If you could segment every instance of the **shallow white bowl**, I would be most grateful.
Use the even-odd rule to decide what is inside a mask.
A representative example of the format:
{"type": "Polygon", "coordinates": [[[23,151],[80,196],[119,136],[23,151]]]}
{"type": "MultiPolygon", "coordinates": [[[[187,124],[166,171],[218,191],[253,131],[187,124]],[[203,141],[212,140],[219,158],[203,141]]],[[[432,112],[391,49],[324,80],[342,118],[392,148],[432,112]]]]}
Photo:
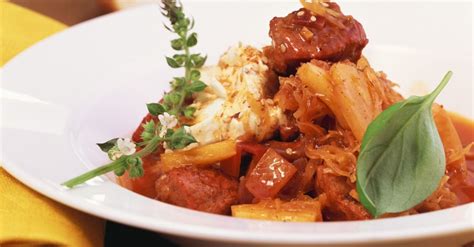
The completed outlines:
{"type": "MultiPolygon", "coordinates": [[[[164,54],[173,54],[168,44],[172,36],[162,27],[163,20],[155,4],[99,18],[71,28],[39,43],[15,58],[3,68],[1,91],[1,159],[6,169],[17,178],[32,188],[53,199],[72,207],[100,217],[163,233],[180,242],[195,245],[209,244],[248,245],[364,245],[398,245],[402,243],[418,246],[422,242],[431,246],[458,246],[474,239],[474,204],[415,216],[360,222],[300,223],[281,223],[247,220],[208,214],[177,207],[146,198],[120,187],[104,176],[76,189],[66,190],[58,184],[103,163],[107,160],[94,144],[114,137],[130,135],[146,112],[145,103],[158,100],[174,73],[164,63],[164,54]]],[[[451,3],[409,2],[390,3],[382,2],[346,2],[341,5],[344,12],[354,15],[364,26],[370,41],[364,52],[375,68],[383,70],[407,92],[413,89],[426,92],[433,89],[447,70],[454,70],[454,77],[439,99],[448,108],[473,118],[472,53],[472,3],[466,2],[451,3]]],[[[240,41],[258,46],[269,43],[268,22],[275,15],[281,16],[299,7],[297,2],[245,2],[226,1],[222,2],[185,1],[186,10],[196,18],[199,40],[198,51],[205,51],[209,56],[208,64],[215,63],[218,57],[227,47],[240,41]]]]}

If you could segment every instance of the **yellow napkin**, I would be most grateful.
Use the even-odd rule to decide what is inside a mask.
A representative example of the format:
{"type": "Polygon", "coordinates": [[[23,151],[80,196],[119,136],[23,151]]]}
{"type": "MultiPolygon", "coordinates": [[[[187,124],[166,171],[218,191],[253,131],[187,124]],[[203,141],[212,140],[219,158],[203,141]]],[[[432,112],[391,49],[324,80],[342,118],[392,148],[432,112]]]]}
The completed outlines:
{"type": "MultiPolygon", "coordinates": [[[[88,246],[103,246],[104,232],[104,220],[80,212],[57,203],[33,191],[14,178],[0,167],[0,246],[16,245],[54,245],[87,247],[88,246]]],[[[18,53],[38,41],[56,32],[67,28],[63,24],[31,11],[0,0],[0,67],[18,53]]]]}

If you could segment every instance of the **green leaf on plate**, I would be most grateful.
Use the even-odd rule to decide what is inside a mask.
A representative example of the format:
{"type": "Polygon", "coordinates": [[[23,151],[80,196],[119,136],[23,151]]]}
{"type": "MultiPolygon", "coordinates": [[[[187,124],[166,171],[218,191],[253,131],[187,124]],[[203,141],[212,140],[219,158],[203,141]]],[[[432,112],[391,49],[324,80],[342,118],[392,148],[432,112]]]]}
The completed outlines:
{"type": "Polygon", "coordinates": [[[102,143],[97,143],[97,144],[102,151],[107,153],[107,152],[115,146],[117,142],[118,138],[113,138],[115,139],[112,139],[106,142],[102,143]]]}
{"type": "Polygon", "coordinates": [[[375,218],[385,213],[393,213],[402,212],[415,206],[424,200],[436,190],[445,171],[445,156],[442,143],[432,116],[432,104],[450,79],[452,72],[448,72],[439,85],[431,94],[422,97],[414,96],[391,106],[383,112],[369,125],[362,141],[360,153],[357,162],[357,190],[361,202],[375,218]]]}
{"type": "Polygon", "coordinates": [[[185,147],[192,143],[193,143],[197,142],[195,138],[189,133],[188,134],[183,126],[172,133],[169,137],[170,140],[167,143],[170,148],[174,150],[175,149],[180,149],[185,147]]]}
{"type": "Polygon", "coordinates": [[[192,47],[196,45],[197,43],[197,33],[192,33],[187,39],[187,45],[188,47],[192,47]]]}
{"type": "Polygon", "coordinates": [[[183,115],[188,118],[193,118],[194,116],[194,112],[195,114],[196,108],[194,107],[189,107],[189,106],[185,108],[183,112],[183,115]]]}
{"type": "Polygon", "coordinates": [[[168,57],[166,57],[167,64],[172,68],[177,68],[181,67],[181,63],[180,65],[175,59],[168,57]]]}
{"type": "Polygon", "coordinates": [[[195,81],[190,84],[186,86],[186,90],[191,93],[203,91],[207,86],[204,82],[200,81],[195,81]]]}
{"type": "Polygon", "coordinates": [[[158,103],[150,103],[146,105],[149,113],[154,116],[157,116],[164,113],[166,110],[166,108],[162,105],[158,103]]]}

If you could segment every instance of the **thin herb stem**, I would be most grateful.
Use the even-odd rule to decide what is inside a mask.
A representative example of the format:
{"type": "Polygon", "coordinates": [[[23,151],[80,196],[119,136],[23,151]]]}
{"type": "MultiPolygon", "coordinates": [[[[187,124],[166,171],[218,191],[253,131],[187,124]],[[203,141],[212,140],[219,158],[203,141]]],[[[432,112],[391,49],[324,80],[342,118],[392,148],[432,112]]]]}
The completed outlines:
{"type": "MultiPolygon", "coordinates": [[[[173,68],[178,68],[182,67],[186,70],[184,77],[176,78],[176,84],[173,85],[173,90],[163,96],[163,103],[158,103],[146,104],[150,114],[159,117],[162,113],[164,118],[168,118],[167,114],[174,115],[176,122],[182,115],[191,116],[190,112],[194,112],[192,108],[186,108],[185,104],[187,99],[192,93],[202,91],[205,87],[204,83],[199,81],[199,74],[195,75],[192,73],[194,68],[198,68],[204,65],[205,59],[198,54],[192,56],[189,48],[197,44],[197,38],[195,32],[188,37],[191,29],[193,28],[194,22],[190,23],[183,12],[181,4],[175,0],[162,0],[162,14],[169,18],[172,28],[165,26],[169,31],[176,33],[179,37],[171,42],[172,49],[184,51],[184,54],[177,54],[172,57],[166,58],[169,65],[173,68]],[[193,83],[194,87],[190,87],[193,83]]],[[[194,137],[178,124],[171,127],[163,127],[167,137],[160,136],[160,129],[154,120],[143,125],[143,131],[141,135],[142,142],[134,144],[142,149],[130,155],[123,155],[123,151],[117,145],[118,138],[113,139],[103,144],[99,145],[103,151],[108,153],[110,157],[115,157],[122,154],[118,159],[65,182],[61,184],[70,188],[87,181],[97,176],[113,171],[119,176],[123,175],[126,170],[131,178],[143,176],[143,162],[142,158],[156,151],[161,142],[168,144],[169,149],[180,149],[196,141],[194,137]],[[175,128],[177,125],[179,129],[175,128]],[[107,146],[100,146],[107,144],[107,146]]]]}
{"type": "Polygon", "coordinates": [[[63,185],[70,188],[83,183],[93,178],[107,173],[115,170],[119,168],[124,165],[121,163],[125,162],[125,157],[122,157],[110,163],[97,168],[83,174],[67,181],[61,184],[63,185]]]}
{"type": "Polygon", "coordinates": [[[136,153],[131,156],[138,157],[143,157],[153,153],[158,146],[160,142],[169,140],[167,139],[169,138],[162,138],[158,135],[154,136],[145,147],[136,153]]]}
{"type": "Polygon", "coordinates": [[[123,156],[116,160],[110,163],[97,168],[78,176],[61,184],[65,186],[71,188],[75,186],[83,183],[95,177],[100,176],[109,172],[114,171],[118,169],[126,164],[126,159],[130,157],[143,157],[148,155],[152,153],[157,147],[161,141],[168,140],[168,138],[162,138],[157,135],[152,139],[150,141],[143,149],[132,155],[128,156],[123,156]]]}

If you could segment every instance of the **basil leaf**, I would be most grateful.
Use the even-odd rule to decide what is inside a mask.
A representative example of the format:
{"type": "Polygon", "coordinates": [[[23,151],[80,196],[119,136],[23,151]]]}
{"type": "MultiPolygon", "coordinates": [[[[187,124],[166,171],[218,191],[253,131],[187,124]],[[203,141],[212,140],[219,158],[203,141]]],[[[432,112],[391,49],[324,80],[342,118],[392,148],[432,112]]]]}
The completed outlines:
{"type": "Polygon", "coordinates": [[[187,45],[188,47],[192,47],[196,45],[197,43],[197,33],[192,33],[187,39],[187,45]]]}
{"type": "Polygon", "coordinates": [[[144,175],[143,162],[141,158],[139,157],[129,157],[126,161],[126,162],[129,167],[129,175],[131,179],[141,177],[144,175]]]}
{"type": "Polygon", "coordinates": [[[184,43],[182,39],[180,38],[176,39],[175,39],[171,41],[171,47],[175,50],[182,50],[183,48],[184,43]]]}
{"type": "Polygon", "coordinates": [[[360,153],[357,162],[357,190],[361,202],[373,216],[377,217],[385,213],[393,213],[405,211],[422,202],[436,190],[445,171],[445,156],[442,142],[433,119],[431,107],[435,99],[446,85],[453,72],[448,72],[439,85],[431,94],[421,97],[411,97],[390,107],[383,112],[369,125],[362,141],[360,153]]]}
{"type": "Polygon", "coordinates": [[[196,108],[194,107],[186,107],[183,111],[184,116],[187,118],[193,118],[195,111],[196,113],[196,108]]]}
{"type": "Polygon", "coordinates": [[[97,144],[102,151],[107,153],[107,152],[115,146],[117,142],[118,138],[113,138],[115,139],[112,139],[106,142],[102,143],[97,143],[97,144]]]}
{"type": "Polygon", "coordinates": [[[172,129],[167,129],[165,134],[165,138],[171,138],[172,135],[173,137],[174,131],[173,129],[172,129]]]}
{"type": "Polygon", "coordinates": [[[193,81],[195,81],[199,79],[201,75],[200,71],[196,70],[191,70],[190,75],[190,79],[193,81]]]}
{"type": "Polygon", "coordinates": [[[164,102],[167,103],[171,105],[175,105],[179,103],[181,99],[182,95],[180,92],[171,92],[167,94],[163,97],[164,102]]]}
{"type": "Polygon", "coordinates": [[[170,139],[167,143],[170,148],[174,150],[175,149],[180,149],[185,147],[192,143],[198,142],[196,140],[191,134],[187,133],[183,126],[177,130],[169,137],[170,139]]]}
{"type": "Polygon", "coordinates": [[[160,104],[156,103],[150,103],[146,105],[148,110],[151,115],[156,116],[157,116],[164,113],[166,110],[164,106],[160,104]]]}
{"type": "Polygon", "coordinates": [[[125,167],[120,167],[115,170],[114,171],[115,175],[117,176],[121,176],[125,173],[126,169],[125,167]]]}
{"type": "Polygon", "coordinates": [[[176,61],[175,59],[168,57],[166,57],[167,64],[172,68],[177,68],[181,67],[181,64],[176,61]]]}
{"type": "Polygon", "coordinates": [[[187,91],[192,93],[197,92],[203,91],[207,86],[204,82],[200,81],[194,81],[186,87],[186,89],[187,91]]]}
{"type": "Polygon", "coordinates": [[[175,77],[172,83],[172,85],[176,88],[178,88],[184,86],[186,83],[186,81],[184,77],[175,77]]]}
{"type": "Polygon", "coordinates": [[[149,121],[144,124],[142,124],[143,130],[141,134],[140,133],[140,138],[141,138],[143,142],[147,142],[151,140],[155,135],[156,125],[154,121],[152,120],[153,121],[149,121]]]}
{"type": "Polygon", "coordinates": [[[181,67],[185,62],[185,60],[186,62],[188,58],[187,57],[185,54],[175,54],[174,56],[173,54],[173,58],[181,67]]]}
{"type": "Polygon", "coordinates": [[[195,21],[193,17],[190,22],[189,29],[190,30],[194,28],[195,22],[195,21]]]}
{"type": "Polygon", "coordinates": [[[190,57],[190,58],[193,63],[195,68],[199,68],[202,67],[207,59],[207,56],[204,57],[199,54],[192,54],[190,57]]]}

